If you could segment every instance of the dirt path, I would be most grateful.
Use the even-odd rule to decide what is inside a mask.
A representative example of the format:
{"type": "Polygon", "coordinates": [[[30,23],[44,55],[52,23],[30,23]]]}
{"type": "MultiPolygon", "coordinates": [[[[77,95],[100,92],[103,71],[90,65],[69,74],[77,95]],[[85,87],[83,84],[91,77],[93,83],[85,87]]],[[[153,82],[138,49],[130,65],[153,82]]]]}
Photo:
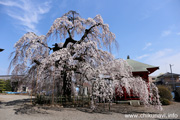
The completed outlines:
{"type": "Polygon", "coordinates": [[[73,108],[60,108],[52,109],[45,107],[35,107],[30,104],[30,98],[29,96],[19,95],[0,95],[0,101],[2,102],[0,105],[0,120],[88,120],[86,119],[93,120],[102,120],[100,119],[106,120],[110,120],[113,116],[113,120],[119,120],[119,119],[124,116],[121,114],[112,115],[108,114],[103,114],[83,112],[79,110],[77,110],[73,108]]]}
{"type": "Polygon", "coordinates": [[[126,118],[124,117],[130,114],[141,115],[145,114],[146,116],[143,120],[154,120],[151,118],[147,117],[150,113],[151,115],[156,113],[163,114],[172,114],[170,113],[178,114],[180,119],[180,103],[173,103],[172,105],[168,106],[164,106],[164,111],[161,112],[159,111],[148,108],[140,107],[125,106],[119,105],[121,106],[115,106],[117,107],[116,111],[108,113],[102,114],[104,113],[89,113],[88,111],[78,108],[79,109],[72,108],[52,107],[48,107],[32,106],[30,103],[30,98],[29,96],[19,95],[0,95],[0,102],[1,100],[0,107],[0,120],[133,120],[136,118],[126,118]]]}

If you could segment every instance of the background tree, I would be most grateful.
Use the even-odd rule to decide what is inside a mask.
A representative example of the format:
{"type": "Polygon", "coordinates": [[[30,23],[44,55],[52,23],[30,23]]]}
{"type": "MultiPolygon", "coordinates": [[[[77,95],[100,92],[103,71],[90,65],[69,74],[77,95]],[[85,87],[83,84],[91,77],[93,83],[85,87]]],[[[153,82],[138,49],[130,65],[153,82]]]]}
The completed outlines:
{"type": "Polygon", "coordinates": [[[0,78],[0,89],[1,93],[3,91],[12,91],[11,82],[11,80],[1,80],[0,78]]]}
{"type": "Polygon", "coordinates": [[[0,79],[0,92],[5,91],[5,81],[0,79]]]}
{"type": "Polygon", "coordinates": [[[160,85],[156,86],[158,87],[160,98],[161,103],[164,105],[169,105],[171,100],[172,100],[173,97],[170,90],[169,90],[167,86],[160,85]]]}

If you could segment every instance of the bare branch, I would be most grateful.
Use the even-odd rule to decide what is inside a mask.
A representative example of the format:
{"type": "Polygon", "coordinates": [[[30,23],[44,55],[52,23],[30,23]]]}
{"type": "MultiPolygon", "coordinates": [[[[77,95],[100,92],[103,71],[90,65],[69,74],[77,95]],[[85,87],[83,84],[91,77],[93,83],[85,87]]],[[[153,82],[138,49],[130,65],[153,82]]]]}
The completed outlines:
{"type": "Polygon", "coordinates": [[[84,40],[94,27],[96,27],[103,24],[100,23],[98,23],[92,26],[88,29],[86,29],[84,34],[81,38],[79,42],[78,40],[78,44],[79,44],[84,41],[84,40]]]}
{"type": "Polygon", "coordinates": [[[63,48],[66,48],[68,44],[69,43],[73,43],[74,44],[78,41],[71,39],[73,38],[67,38],[63,46],[63,48]]]}
{"type": "MultiPolygon", "coordinates": [[[[69,38],[72,38],[70,31],[71,30],[66,27],[68,26],[65,26],[66,29],[69,35],[69,38]]],[[[70,28],[73,29],[73,28],[74,27],[70,28]]]]}

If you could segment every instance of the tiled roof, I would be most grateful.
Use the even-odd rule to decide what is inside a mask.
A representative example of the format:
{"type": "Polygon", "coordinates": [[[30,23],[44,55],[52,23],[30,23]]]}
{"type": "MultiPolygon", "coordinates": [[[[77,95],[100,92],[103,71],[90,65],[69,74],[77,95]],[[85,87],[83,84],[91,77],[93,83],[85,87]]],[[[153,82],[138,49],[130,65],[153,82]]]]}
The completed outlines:
{"type": "Polygon", "coordinates": [[[133,69],[132,72],[148,72],[148,69],[153,68],[158,68],[160,67],[150,65],[148,64],[143,63],[130,59],[128,59],[126,60],[129,65],[132,66],[133,69]]]}

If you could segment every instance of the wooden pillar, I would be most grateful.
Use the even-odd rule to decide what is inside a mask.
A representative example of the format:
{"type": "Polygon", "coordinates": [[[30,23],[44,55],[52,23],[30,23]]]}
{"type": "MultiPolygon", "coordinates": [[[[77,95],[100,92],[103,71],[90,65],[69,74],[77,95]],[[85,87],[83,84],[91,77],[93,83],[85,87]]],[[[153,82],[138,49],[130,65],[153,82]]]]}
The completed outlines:
{"type": "Polygon", "coordinates": [[[124,100],[127,100],[127,95],[126,88],[122,89],[124,90],[124,100]]]}
{"type": "Polygon", "coordinates": [[[31,89],[31,105],[32,103],[32,99],[33,89],[34,89],[33,85],[35,78],[34,80],[35,76],[33,73],[33,77],[31,89]]]}
{"type": "Polygon", "coordinates": [[[52,73],[53,71],[52,75],[53,73],[53,81],[52,94],[52,105],[54,105],[54,90],[55,86],[54,88],[55,84],[55,79],[54,77],[55,73],[54,75],[55,69],[53,69],[52,73]]]}
{"type": "Polygon", "coordinates": [[[38,82],[38,77],[39,67],[37,65],[37,74],[36,83],[35,96],[37,96],[37,92],[38,82]]]}

